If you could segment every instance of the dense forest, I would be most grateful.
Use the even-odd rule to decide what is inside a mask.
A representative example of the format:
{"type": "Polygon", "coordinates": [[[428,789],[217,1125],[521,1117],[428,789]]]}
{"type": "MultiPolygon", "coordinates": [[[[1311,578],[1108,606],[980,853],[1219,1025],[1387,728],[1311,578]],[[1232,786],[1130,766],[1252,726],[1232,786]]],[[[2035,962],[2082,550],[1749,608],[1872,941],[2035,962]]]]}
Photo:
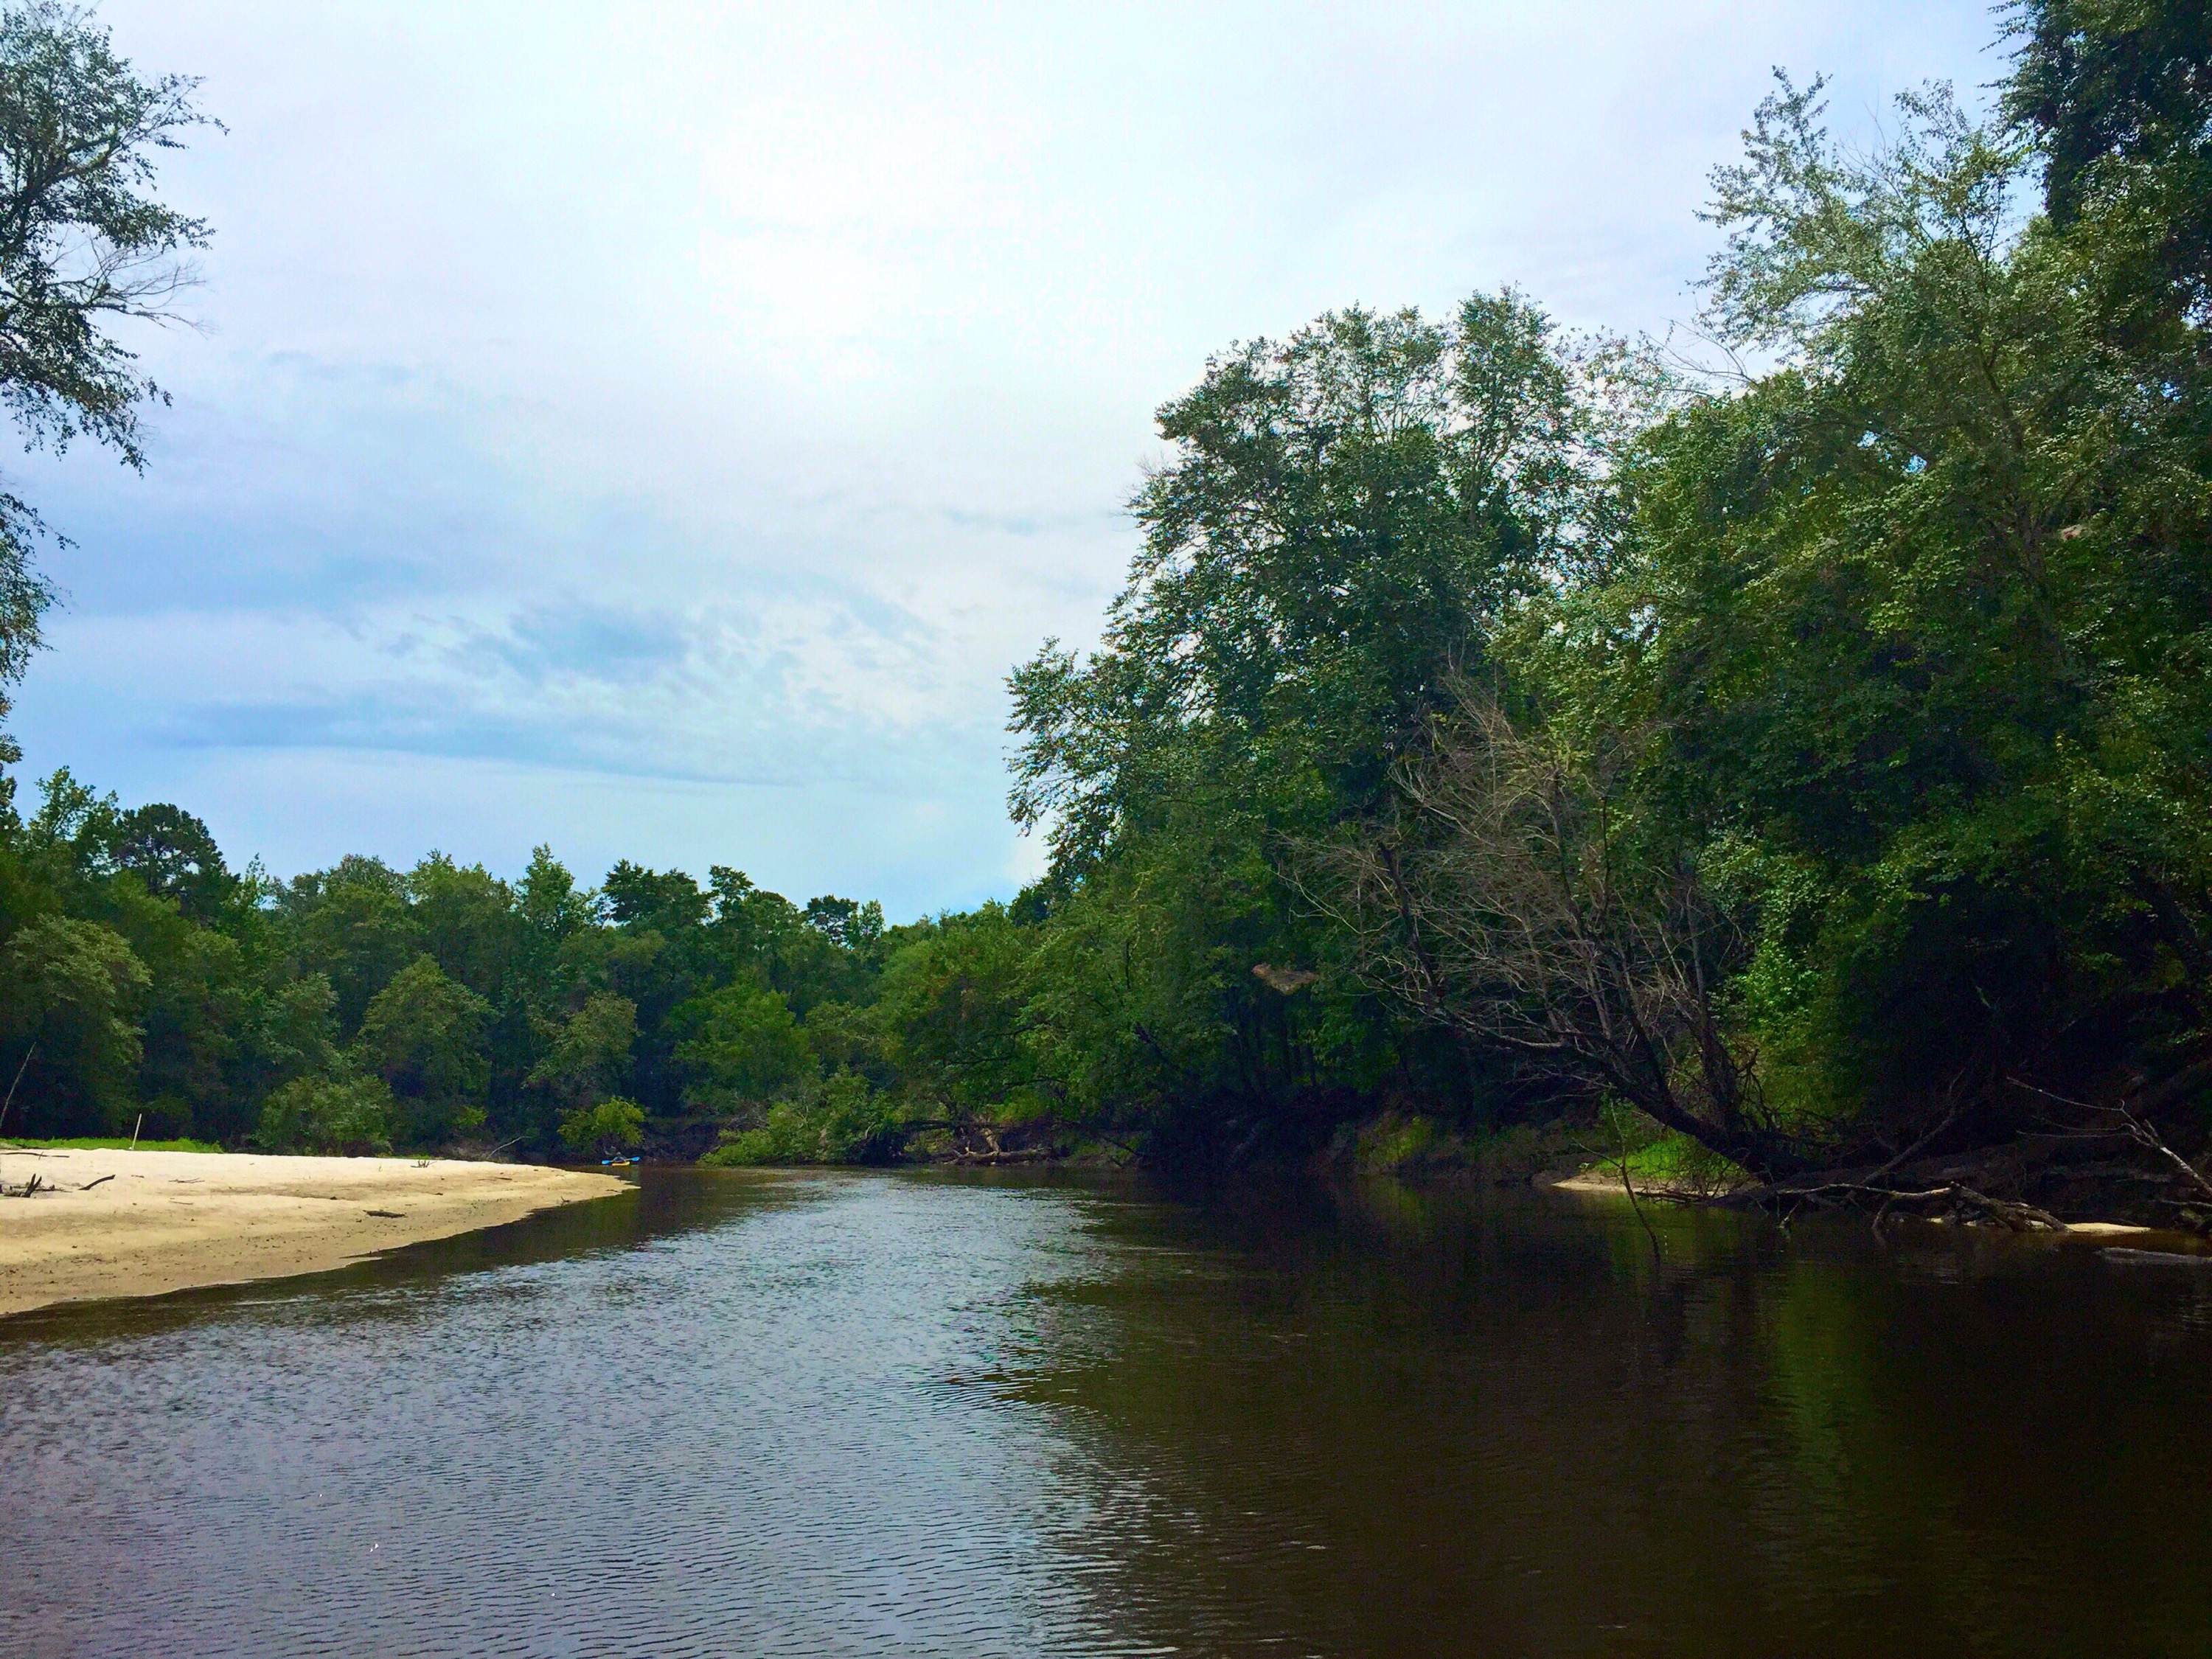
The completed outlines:
{"type": "MultiPolygon", "coordinates": [[[[1446,317],[1351,309],[1223,352],[1158,417],[1169,457],[1133,501],[1142,549],[1093,652],[1046,647],[1012,675],[1015,818],[1049,844],[1049,873],[1010,902],[890,927],[876,904],[764,893],[738,872],[615,869],[587,884],[541,848],[518,880],[433,855],[407,872],[362,857],[283,881],[235,868],[179,806],[125,807],[64,774],[0,794],[0,1074],[13,1131],[56,1136],[129,1127],[277,1148],[501,1147],[537,1158],[634,1147],[744,1162],[1073,1152],[1208,1164],[1304,1157],[1378,1118],[1474,1140],[1514,1126],[1626,1116],[1767,1176],[2084,1129],[2198,1149],[2212,1079],[2212,23],[2203,4],[2031,0],[2008,13],[2009,74],[1986,122],[1936,86],[1904,96],[1878,149],[1847,147],[1825,131],[1821,85],[1779,82],[1711,191],[1717,252],[1694,327],[1664,343],[1571,335],[1517,291],[1478,294],[1446,317]]],[[[141,82],[90,27],[38,7],[9,15],[0,161],[13,211],[0,280],[72,325],[0,316],[9,407],[33,436],[88,435],[137,462],[132,411],[150,396],[100,313],[149,314],[204,227],[153,202],[150,158],[197,119],[189,82],[141,82]],[[87,225],[143,287],[118,300],[60,293],[52,269],[87,225]],[[69,195],[35,146],[105,143],[110,177],[69,195]]],[[[20,678],[38,643],[37,523],[10,497],[0,570],[0,672],[20,678]]]]}

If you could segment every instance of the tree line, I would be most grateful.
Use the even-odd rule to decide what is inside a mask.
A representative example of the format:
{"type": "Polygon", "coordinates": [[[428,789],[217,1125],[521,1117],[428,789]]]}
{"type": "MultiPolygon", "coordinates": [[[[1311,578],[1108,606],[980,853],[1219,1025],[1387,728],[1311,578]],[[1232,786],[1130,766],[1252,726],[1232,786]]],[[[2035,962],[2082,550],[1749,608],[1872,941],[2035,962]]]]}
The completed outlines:
{"type": "Polygon", "coordinates": [[[763,1147],[792,1156],[845,1156],[866,1131],[890,1051],[860,1029],[860,1009],[899,998],[941,925],[886,930],[879,906],[823,896],[800,907],[719,866],[703,888],[689,875],[620,863],[589,890],[543,848],[514,883],[434,854],[405,872],[363,856],[279,883],[252,869],[234,872],[200,821],[169,805],[125,810],[63,772],[43,781],[37,811],[0,817],[0,901],[9,919],[4,1030],[18,1083],[12,1126],[27,1135],[100,1134],[146,1121],[149,1133],[288,1151],[362,1152],[453,1146],[510,1147],[541,1156],[633,1146],[650,1121],[664,1136],[691,1131],[696,1152],[769,1103],[847,1103],[854,1121],[842,1139],[763,1147]]]}
{"type": "MultiPolygon", "coordinates": [[[[2102,1110],[2201,1139],[2212,1058],[2212,42],[2202,6],[2030,0],[2007,13],[2010,70],[1985,120],[1936,86],[1907,94],[1871,150],[1827,133],[1820,85],[1779,82],[1711,187],[1720,239],[1694,325],[1663,343],[1573,335],[1517,291],[1477,294],[1444,317],[1351,309],[1224,351],[1158,417],[1168,456],[1132,502],[1142,546],[1093,651],[1047,646],[1012,675],[1015,819],[1048,842],[1048,873],[1011,902],[897,928],[849,899],[790,903],[722,867],[695,878],[621,865],[587,890],[543,850],[517,882],[434,857],[404,873],[362,859],[284,883],[229,871],[195,819],[170,805],[125,810],[61,775],[0,822],[0,1063],[22,1073],[17,1121],[59,1133],[148,1109],[172,1128],[284,1146],[714,1144],[723,1159],[881,1158],[949,1146],[989,1158],[1087,1145],[1168,1161],[1300,1156],[1379,1113],[1420,1114],[1473,1133],[1615,1109],[1769,1176],[2062,1131],[2102,1110]]],[[[19,558],[6,668],[20,672],[44,594],[19,558]]]]}

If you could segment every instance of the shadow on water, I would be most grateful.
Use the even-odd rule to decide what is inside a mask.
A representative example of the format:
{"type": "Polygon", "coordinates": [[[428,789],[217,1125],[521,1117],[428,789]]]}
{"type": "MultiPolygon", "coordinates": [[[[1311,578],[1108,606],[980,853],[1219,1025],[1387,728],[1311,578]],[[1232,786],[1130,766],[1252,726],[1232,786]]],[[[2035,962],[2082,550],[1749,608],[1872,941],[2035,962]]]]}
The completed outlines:
{"type": "Polygon", "coordinates": [[[1659,1209],[1644,1224],[1617,1200],[1364,1184],[1171,1197],[1133,1182],[1031,1172],[779,1175],[648,1170],[638,1192],[303,1280],[43,1314],[0,1325],[0,1557],[9,1564],[9,1651],[50,1653],[939,1654],[2196,1655],[2212,1650],[2212,1548],[2202,1472],[2212,1464],[2212,1289],[2200,1274],[2118,1272],[2081,1247],[1917,1229],[1881,1245],[1864,1230],[1659,1209]]]}

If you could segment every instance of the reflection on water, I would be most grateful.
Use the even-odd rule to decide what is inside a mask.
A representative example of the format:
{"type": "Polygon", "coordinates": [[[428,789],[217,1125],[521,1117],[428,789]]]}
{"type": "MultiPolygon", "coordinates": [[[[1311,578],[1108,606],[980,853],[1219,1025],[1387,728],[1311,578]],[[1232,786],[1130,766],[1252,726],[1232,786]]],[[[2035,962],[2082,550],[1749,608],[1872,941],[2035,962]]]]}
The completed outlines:
{"type": "Polygon", "coordinates": [[[1788,1234],[1728,1216],[1655,1214],[1656,1241],[1620,1205],[1379,1188],[1182,1204],[1133,1185],[1061,1178],[648,1171],[639,1192],[313,1279],[0,1322],[0,1651],[27,1654],[984,1655],[2196,1655],[2212,1653],[2212,1274],[2116,1271],[2083,1248],[1923,1232],[1887,1249],[1849,1227],[1788,1234]]]}

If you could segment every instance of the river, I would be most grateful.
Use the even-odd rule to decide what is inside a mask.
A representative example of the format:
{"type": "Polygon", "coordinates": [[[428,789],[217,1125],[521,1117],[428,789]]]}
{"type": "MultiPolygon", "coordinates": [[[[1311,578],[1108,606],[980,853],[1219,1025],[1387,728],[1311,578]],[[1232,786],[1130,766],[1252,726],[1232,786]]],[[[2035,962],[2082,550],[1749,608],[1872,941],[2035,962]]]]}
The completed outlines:
{"type": "Polygon", "coordinates": [[[637,1192],[310,1279],[48,1311],[0,1322],[0,1652],[25,1655],[1003,1656],[2094,1656],[2212,1654],[2212,1272],[2123,1267],[2089,1247],[1912,1228],[1886,1246],[1856,1226],[1658,1211],[1556,1194],[1425,1192],[1383,1185],[1184,1199],[1116,1178],[647,1170],[637,1192]]]}

